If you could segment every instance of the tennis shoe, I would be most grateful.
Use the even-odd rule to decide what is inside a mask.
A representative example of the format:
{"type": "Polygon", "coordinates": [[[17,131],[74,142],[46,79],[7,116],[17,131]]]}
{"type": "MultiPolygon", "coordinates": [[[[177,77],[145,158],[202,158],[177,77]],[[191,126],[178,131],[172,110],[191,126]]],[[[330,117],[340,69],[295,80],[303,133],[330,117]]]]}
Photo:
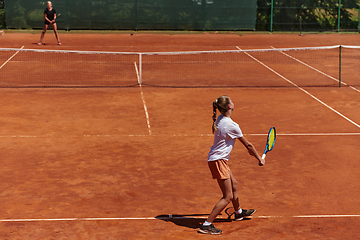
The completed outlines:
{"type": "Polygon", "coordinates": [[[247,217],[252,215],[254,214],[256,210],[254,209],[250,209],[248,210],[242,209],[242,213],[240,214],[235,213],[235,219],[233,220],[238,221],[240,221],[247,217]]]}
{"type": "Polygon", "coordinates": [[[200,233],[213,235],[217,235],[222,234],[222,230],[215,228],[213,224],[212,224],[208,226],[201,225],[200,229],[197,231],[200,233]]]}
{"type": "Polygon", "coordinates": [[[61,45],[61,42],[58,42],[58,45],[61,45]]]}
{"type": "Polygon", "coordinates": [[[37,45],[40,45],[38,46],[42,45],[42,42],[38,42],[37,45]]]}

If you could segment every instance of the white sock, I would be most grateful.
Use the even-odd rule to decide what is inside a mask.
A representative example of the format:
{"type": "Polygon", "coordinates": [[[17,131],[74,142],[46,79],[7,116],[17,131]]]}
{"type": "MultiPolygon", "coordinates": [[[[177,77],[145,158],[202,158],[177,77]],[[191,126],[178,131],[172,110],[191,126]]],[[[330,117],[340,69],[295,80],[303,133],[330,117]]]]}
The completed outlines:
{"type": "Polygon", "coordinates": [[[205,221],[203,224],[203,226],[210,226],[212,223],[205,221]]]}
{"type": "Polygon", "coordinates": [[[239,210],[235,211],[237,214],[241,214],[242,213],[242,209],[240,208],[239,210]]]}

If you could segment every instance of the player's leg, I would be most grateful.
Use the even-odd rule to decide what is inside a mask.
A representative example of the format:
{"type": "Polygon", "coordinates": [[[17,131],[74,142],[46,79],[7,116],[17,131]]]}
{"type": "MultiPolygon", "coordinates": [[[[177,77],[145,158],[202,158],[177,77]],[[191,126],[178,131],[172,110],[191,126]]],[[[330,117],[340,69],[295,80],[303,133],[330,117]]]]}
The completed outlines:
{"type": "Polygon", "coordinates": [[[41,34],[40,41],[36,44],[41,45],[42,43],[42,41],[47,30],[49,25],[46,24],[45,23],[41,34]]]}
{"type": "Polygon", "coordinates": [[[234,176],[230,170],[230,175],[232,190],[233,195],[232,202],[233,206],[235,211],[240,209],[239,199],[238,194],[238,184],[234,176]]]}
{"type": "Polygon", "coordinates": [[[230,178],[232,182],[232,184],[233,196],[234,196],[232,201],[235,212],[235,215],[234,220],[238,220],[236,221],[242,220],[245,218],[243,217],[251,216],[255,211],[255,209],[248,209],[250,210],[242,209],[240,207],[238,193],[238,189],[237,182],[235,178],[231,172],[230,173],[230,178]]]}
{"type": "Polygon", "coordinates": [[[56,38],[58,42],[58,45],[62,45],[61,44],[58,33],[57,28],[57,24],[56,23],[52,23],[52,25],[56,38]]]}
{"type": "Polygon", "coordinates": [[[199,232],[209,234],[221,234],[222,230],[215,228],[212,223],[215,219],[228,204],[232,201],[233,197],[232,185],[230,175],[231,172],[226,160],[221,159],[214,161],[208,161],[208,165],[214,179],[217,179],[218,184],[222,192],[223,196],[220,200],[214,207],[212,211],[207,219],[201,226],[199,232]]]}
{"type": "Polygon", "coordinates": [[[212,224],[215,219],[221,212],[232,200],[233,196],[232,192],[231,179],[229,178],[227,179],[217,179],[218,183],[223,194],[223,196],[220,200],[215,206],[204,224],[201,226],[199,231],[200,233],[213,234],[221,234],[222,230],[215,228],[213,224],[212,224]]]}
{"type": "Polygon", "coordinates": [[[221,234],[222,232],[223,231],[214,227],[213,223],[215,219],[227,205],[231,202],[233,197],[232,193],[231,180],[230,178],[227,179],[217,179],[218,183],[223,194],[223,196],[220,200],[215,206],[211,212],[205,223],[201,226],[199,231],[200,233],[213,234],[221,234]],[[206,225],[206,224],[210,224],[211,225],[206,225]]]}
{"type": "Polygon", "coordinates": [[[232,201],[233,207],[235,211],[233,214],[229,215],[229,219],[232,215],[235,215],[234,220],[238,220],[236,221],[242,220],[246,217],[251,216],[255,211],[255,209],[248,209],[250,210],[242,209],[240,207],[238,193],[238,185],[236,180],[234,176],[230,170],[230,177],[232,185],[233,197],[232,201]]]}
{"type": "Polygon", "coordinates": [[[215,206],[212,211],[207,220],[209,222],[213,222],[215,219],[228,204],[232,201],[233,197],[232,187],[231,183],[231,179],[230,178],[228,179],[217,179],[219,186],[223,194],[223,196],[215,206]]]}

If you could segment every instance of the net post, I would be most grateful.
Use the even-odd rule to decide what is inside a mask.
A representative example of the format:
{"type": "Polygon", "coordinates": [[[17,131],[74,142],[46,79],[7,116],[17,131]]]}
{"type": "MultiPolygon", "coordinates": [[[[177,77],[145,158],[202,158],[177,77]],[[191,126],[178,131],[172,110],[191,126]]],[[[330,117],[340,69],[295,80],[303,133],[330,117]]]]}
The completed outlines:
{"type": "Polygon", "coordinates": [[[341,51],[342,47],[340,44],[339,49],[339,89],[341,86],[341,51]]]}
{"type": "Polygon", "coordinates": [[[66,24],[66,31],[70,31],[70,27],[69,24],[70,26],[69,19],[69,6],[68,1],[70,0],[66,0],[66,11],[65,16],[66,20],[65,18],[66,24]]]}
{"type": "MultiPolygon", "coordinates": [[[[341,15],[340,17],[341,11],[340,12],[341,8],[341,0],[339,0],[338,11],[338,20],[337,29],[339,33],[340,31],[340,21],[341,15]]],[[[341,46],[340,47],[341,49],[341,46]]]]}
{"type": "Polygon", "coordinates": [[[206,30],[206,16],[207,18],[206,13],[206,2],[207,1],[203,0],[203,32],[207,31],[206,30]]]}
{"type": "Polygon", "coordinates": [[[138,29],[138,2],[139,1],[135,0],[135,23],[134,30],[137,31],[138,29]]]}
{"type": "Polygon", "coordinates": [[[271,0],[271,12],[270,27],[270,31],[272,34],[273,30],[273,0],[271,0]]]}
{"type": "Polygon", "coordinates": [[[142,53],[139,53],[139,84],[142,85],[142,53]]]}
{"type": "Polygon", "coordinates": [[[358,33],[360,33],[360,5],[359,3],[358,12],[358,33]]]}

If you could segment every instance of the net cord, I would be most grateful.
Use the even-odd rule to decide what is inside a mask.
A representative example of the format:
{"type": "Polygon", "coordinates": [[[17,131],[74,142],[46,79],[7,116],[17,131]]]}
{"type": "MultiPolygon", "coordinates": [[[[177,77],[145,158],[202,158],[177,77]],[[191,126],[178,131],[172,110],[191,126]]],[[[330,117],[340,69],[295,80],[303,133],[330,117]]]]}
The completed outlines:
{"type": "Polygon", "coordinates": [[[86,51],[64,50],[51,50],[29,49],[7,48],[0,48],[0,51],[16,51],[24,52],[55,53],[65,53],[88,54],[100,54],[123,55],[174,55],[195,54],[218,53],[227,53],[250,52],[283,51],[306,50],[318,50],[333,49],[341,47],[346,48],[360,48],[360,46],[338,45],[332,46],[313,47],[291,48],[287,48],[265,49],[259,49],[237,50],[227,50],[205,51],[196,51],[162,52],[118,52],[96,51],[86,51]]]}

